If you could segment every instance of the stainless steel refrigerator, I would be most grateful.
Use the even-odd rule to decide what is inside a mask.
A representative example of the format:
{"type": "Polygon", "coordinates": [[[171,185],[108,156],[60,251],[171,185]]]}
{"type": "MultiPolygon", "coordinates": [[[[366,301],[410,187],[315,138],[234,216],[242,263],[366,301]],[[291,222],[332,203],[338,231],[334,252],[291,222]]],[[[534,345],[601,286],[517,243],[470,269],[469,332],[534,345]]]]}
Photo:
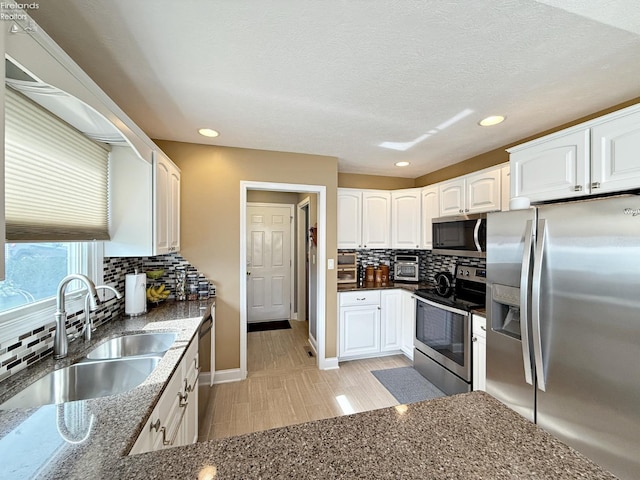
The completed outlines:
{"type": "Polygon", "coordinates": [[[487,392],[621,478],[640,478],[640,196],[626,195],[569,203],[545,205],[530,209],[489,214],[487,222],[487,319],[487,392]]]}

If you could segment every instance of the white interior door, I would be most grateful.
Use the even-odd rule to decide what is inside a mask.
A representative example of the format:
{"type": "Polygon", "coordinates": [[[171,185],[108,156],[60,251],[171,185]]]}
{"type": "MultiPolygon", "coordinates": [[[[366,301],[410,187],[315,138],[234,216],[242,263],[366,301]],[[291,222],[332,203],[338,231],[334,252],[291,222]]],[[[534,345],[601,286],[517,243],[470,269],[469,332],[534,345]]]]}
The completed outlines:
{"type": "Polygon", "coordinates": [[[291,206],[284,206],[247,205],[247,212],[247,322],[256,322],[289,319],[290,315],[291,250],[291,206]]]}

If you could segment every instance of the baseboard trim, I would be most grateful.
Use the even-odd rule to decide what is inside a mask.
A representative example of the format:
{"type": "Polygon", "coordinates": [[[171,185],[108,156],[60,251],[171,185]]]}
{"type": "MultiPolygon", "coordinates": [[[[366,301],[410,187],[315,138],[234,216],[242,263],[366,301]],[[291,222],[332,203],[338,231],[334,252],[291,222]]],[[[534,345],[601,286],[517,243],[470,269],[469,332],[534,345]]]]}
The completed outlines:
{"type": "Polygon", "coordinates": [[[216,371],[214,376],[214,380],[213,384],[217,384],[234,382],[243,380],[242,376],[241,369],[237,368],[238,369],[232,369],[216,371]]]}
{"type": "Polygon", "coordinates": [[[200,385],[211,385],[211,373],[209,372],[201,372],[198,376],[198,380],[200,385]]]}
{"type": "Polygon", "coordinates": [[[326,358],[320,362],[319,366],[319,369],[324,370],[339,369],[338,357],[332,357],[330,358],[326,358]]]}

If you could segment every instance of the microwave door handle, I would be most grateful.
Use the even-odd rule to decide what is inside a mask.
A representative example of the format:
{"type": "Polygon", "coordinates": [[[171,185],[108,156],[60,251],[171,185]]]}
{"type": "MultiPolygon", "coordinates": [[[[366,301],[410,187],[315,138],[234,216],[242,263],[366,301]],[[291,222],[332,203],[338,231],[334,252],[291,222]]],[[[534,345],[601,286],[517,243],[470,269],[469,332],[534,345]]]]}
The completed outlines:
{"type": "Polygon", "coordinates": [[[530,267],[533,238],[533,220],[527,220],[526,225],[524,239],[524,247],[520,283],[520,322],[521,338],[525,380],[528,384],[533,385],[533,378],[529,340],[528,316],[529,304],[529,294],[528,296],[530,273],[530,267]]]}
{"type": "Polygon", "coordinates": [[[478,252],[482,252],[482,250],[479,239],[479,232],[481,225],[482,219],[477,219],[476,224],[474,228],[474,241],[476,248],[478,252]]]}
{"type": "Polygon", "coordinates": [[[532,291],[532,323],[533,345],[536,369],[538,388],[542,391],[546,391],[546,383],[542,349],[541,334],[540,308],[542,269],[544,260],[544,249],[546,237],[546,222],[543,218],[538,221],[538,231],[534,261],[532,291]]]}

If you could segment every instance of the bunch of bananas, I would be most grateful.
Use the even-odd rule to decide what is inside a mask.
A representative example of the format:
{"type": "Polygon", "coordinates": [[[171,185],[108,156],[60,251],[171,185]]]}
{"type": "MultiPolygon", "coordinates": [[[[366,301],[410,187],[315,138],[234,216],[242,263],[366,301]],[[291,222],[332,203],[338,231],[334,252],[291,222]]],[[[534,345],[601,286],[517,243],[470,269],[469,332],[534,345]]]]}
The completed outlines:
{"type": "Polygon", "coordinates": [[[166,287],[164,284],[157,286],[149,286],[146,290],[146,297],[149,302],[157,303],[166,299],[170,295],[170,291],[166,287]]]}

